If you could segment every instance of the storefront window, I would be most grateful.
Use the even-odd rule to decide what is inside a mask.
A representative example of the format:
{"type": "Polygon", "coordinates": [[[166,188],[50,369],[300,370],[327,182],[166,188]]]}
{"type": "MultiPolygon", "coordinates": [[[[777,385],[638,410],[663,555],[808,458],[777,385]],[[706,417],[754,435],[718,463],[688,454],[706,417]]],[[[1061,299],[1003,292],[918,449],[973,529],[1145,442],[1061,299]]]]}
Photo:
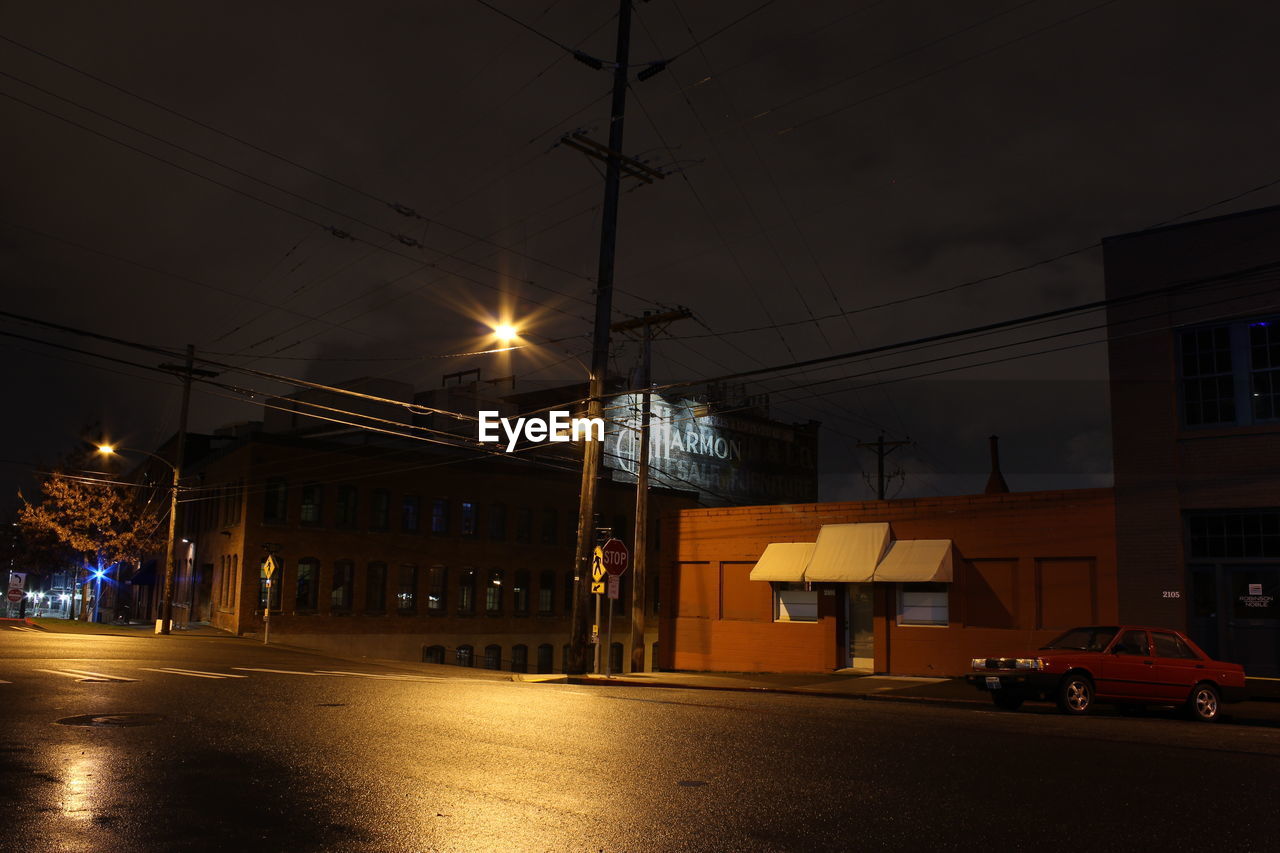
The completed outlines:
{"type": "Polygon", "coordinates": [[[817,622],[818,591],[807,589],[805,583],[776,583],[775,588],[775,621],[784,622],[817,622]]]}
{"type": "Polygon", "coordinates": [[[949,583],[908,583],[899,585],[897,623],[903,625],[945,626],[949,624],[949,583]]]}

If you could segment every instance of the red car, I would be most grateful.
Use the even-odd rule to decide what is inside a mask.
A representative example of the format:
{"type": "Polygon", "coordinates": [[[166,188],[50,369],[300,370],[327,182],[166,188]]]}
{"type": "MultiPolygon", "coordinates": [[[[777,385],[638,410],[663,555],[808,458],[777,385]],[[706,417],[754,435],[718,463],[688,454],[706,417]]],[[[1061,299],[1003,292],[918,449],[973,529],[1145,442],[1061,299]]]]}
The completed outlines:
{"type": "Polygon", "coordinates": [[[1171,629],[1136,626],[1092,626],[1072,628],[1030,656],[1013,658],[975,658],[966,679],[977,688],[990,693],[997,707],[1015,711],[1026,699],[1053,699],[1064,713],[1079,715],[1087,713],[1096,701],[1122,705],[1180,705],[1193,720],[1214,721],[1220,716],[1222,703],[1243,699],[1245,676],[1241,665],[1213,660],[1184,634],[1171,629]]]}

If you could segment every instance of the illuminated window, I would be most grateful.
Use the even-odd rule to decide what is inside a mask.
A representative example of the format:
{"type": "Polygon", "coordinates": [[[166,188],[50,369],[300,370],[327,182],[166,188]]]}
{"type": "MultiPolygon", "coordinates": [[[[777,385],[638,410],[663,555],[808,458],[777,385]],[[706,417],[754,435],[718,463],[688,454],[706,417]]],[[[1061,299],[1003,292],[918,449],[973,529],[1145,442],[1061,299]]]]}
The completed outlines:
{"type": "Polygon", "coordinates": [[[539,574],[538,601],[538,615],[552,615],[554,611],[554,599],[555,573],[551,571],[543,571],[539,574]]]}
{"type": "Polygon", "coordinates": [[[295,588],[295,610],[302,611],[313,611],[318,607],[319,575],[319,561],[315,558],[307,557],[299,560],[297,570],[297,580],[295,588]]]}
{"type": "Polygon", "coordinates": [[[512,588],[512,602],[513,612],[517,615],[527,615],[529,611],[529,589],[530,575],[528,570],[515,570],[512,588]]]}
{"type": "Polygon", "coordinates": [[[302,487],[299,520],[303,525],[318,525],[322,523],[322,512],[323,486],[316,484],[309,484],[302,487]]]}
{"type": "Polygon", "coordinates": [[[945,626],[949,624],[949,583],[905,583],[898,586],[897,624],[902,625],[945,626]]]}
{"type": "Polygon", "coordinates": [[[458,593],[458,605],[457,610],[459,614],[468,615],[473,614],[475,610],[475,587],[476,581],[474,569],[464,568],[459,572],[458,593]]]}
{"type": "Polygon", "coordinates": [[[503,590],[504,572],[499,569],[493,569],[488,572],[485,587],[485,612],[490,615],[498,615],[502,612],[503,598],[503,590]]]}
{"type": "Polygon", "coordinates": [[[349,560],[339,560],[334,563],[332,577],[330,606],[331,612],[349,612],[352,605],[354,585],[354,563],[349,560]]]}
{"type": "Polygon", "coordinates": [[[416,613],[417,607],[417,578],[418,570],[416,565],[404,564],[399,567],[396,597],[397,612],[403,615],[410,615],[416,613]]]}
{"type": "Polygon", "coordinates": [[[444,611],[446,607],[447,585],[447,568],[441,564],[430,567],[428,576],[427,607],[429,613],[439,613],[444,611]]]}

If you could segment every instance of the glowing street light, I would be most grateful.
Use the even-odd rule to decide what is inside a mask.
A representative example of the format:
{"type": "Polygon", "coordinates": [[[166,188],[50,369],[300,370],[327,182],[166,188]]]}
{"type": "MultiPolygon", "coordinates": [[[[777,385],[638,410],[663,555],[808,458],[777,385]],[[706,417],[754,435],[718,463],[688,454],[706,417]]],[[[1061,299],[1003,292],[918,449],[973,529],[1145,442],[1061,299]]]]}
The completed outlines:
{"type": "MultiPolygon", "coordinates": [[[[172,471],[166,553],[165,572],[158,632],[167,635],[171,632],[175,566],[174,552],[175,548],[177,501],[180,477],[181,449],[182,445],[179,441],[177,455],[177,465],[156,454],[141,450],[130,448],[126,450],[148,456],[162,463],[172,471]]],[[[117,448],[110,444],[98,444],[98,452],[103,455],[117,455],[117,448]]]]}
{"type": "Polygon", "coordinates": [[[498,342],[504,345],[509,345],[515,342],[519,337],[519,330],[513,325],[509,323],[501,323],[493,327],[493,333],[498,342]]]}

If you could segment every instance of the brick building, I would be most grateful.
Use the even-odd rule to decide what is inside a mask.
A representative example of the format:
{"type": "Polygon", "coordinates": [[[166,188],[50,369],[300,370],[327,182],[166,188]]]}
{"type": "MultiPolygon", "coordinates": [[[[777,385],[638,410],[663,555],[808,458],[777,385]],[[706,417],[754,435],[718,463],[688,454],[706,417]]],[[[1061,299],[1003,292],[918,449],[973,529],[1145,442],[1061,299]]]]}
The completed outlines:
{"type": "Polygon", "coordinates": [[[1115,508],[1110,488],[887,501],[685,510],[666,519],[661,539],[664,545],[663,608],[660,621],[660,663],[664,668],[723,671],[826,671],[847,667],[900,674],[955,675],[966,670],[971,657],[1038,646],[1064,627],[1116,621],[1115,508]]]}
{"type": "MultiPolygon", "coordinates": [[[[175,597],[175,621],[205,621],[236,634],[261,636],[268,591],[260,566],[269,551],[279,564],[270,589],[271,639],[301,646],[372,657],[454,663],[529,672],[561,669],[568,636],[580,474],[572,468],[434,452],[417,445],[358,444],[253,431],[195,463],[184,507],[185,565],[179,567],[175,597]]],[[[605,483],[601,498],[601,520],[629,543],[635,488],[605,483]]],[[[621,599],[615,604],[613,661],[629,660],[630,583],[624,574],[621,599]]],[[[651,493],[653,513],[695,505],[689,495],[659,489],[651,493]]],[[[655,572],[648,598],[649,613],[660,607],[655,572]]],[[[650,647],[656,640],[656,626],[648,632],[650,647]]]]}
{"type": "Polygon", "coordinates": [[[1280,676],[1280,298],[1280,206],[1105,239],[1106,297],[1115,301],[1108,313],[1115,476],[1120,615],[1123,620],[1183,628],[1211,654],[1244,664],[1251,675],[1280,676]]]}

